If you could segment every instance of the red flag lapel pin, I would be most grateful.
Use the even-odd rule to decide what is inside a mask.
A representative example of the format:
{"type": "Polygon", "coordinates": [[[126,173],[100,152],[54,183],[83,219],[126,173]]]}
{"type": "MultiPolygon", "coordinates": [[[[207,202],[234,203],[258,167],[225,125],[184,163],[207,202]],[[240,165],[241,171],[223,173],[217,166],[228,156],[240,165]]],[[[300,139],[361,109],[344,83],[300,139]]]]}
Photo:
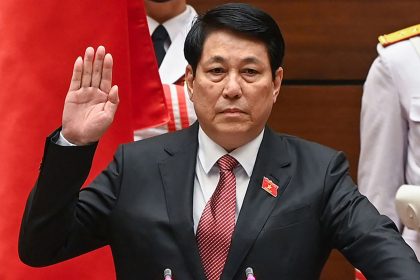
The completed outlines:
{"type": "Polygon", "coordinates": [[[277,197],[278,193],[278,189],[279,187],[269,179],[267,177],[263,177],[262,188],[263,189],[273,196],[276,197],[277,197]]]}

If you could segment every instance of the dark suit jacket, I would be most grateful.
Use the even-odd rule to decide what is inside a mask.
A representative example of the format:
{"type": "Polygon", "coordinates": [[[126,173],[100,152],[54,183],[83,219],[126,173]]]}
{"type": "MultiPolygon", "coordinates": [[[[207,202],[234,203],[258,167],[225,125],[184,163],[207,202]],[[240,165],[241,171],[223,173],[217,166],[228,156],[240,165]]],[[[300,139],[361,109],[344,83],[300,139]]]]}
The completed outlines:
{"type": "MultiPolygon", "coordinates": [[[[162,279],[164,268],[170,268],[175,278],[180,280],[205,279],[193,230],[192,199],[198,143],[197,138],[198,125],[194,124],[191,128],[178,132],[121,146],[116,153],[114,160],[104,172],[88,187],[79,191],[88,174],[95,146],[73,147],[59,147],[48,138],[38,181],[29,198],[22,224],[19,246],[21,259],[29,265],[44,266],[70,258],[107,244],[111,245],[118,279],[162,279]]],[[[337,248],[370,279],[420,279],[419,265],[412,250],[404,243],[391,220],[379,214],[366,198],[358,192],[348,173],[348,164],[342,153],[295,137],[275,134],[268,127],[265,132],[245,198],[236,225],[228,258],[221,279],[245,279],[245,267],[252,267],[258,280],[274,279],[307,280],[318,279],[323,266],[332,248],[337,248]],[[261,188],[264,175],[279,185],[279,195],[275,198],[261,188]]]]}

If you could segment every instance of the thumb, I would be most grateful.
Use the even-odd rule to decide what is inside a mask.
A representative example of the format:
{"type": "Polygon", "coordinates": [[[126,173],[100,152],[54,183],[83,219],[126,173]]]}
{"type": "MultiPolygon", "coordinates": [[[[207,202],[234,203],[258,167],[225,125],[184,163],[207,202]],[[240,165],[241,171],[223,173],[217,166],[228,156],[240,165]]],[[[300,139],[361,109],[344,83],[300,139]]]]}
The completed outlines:
{"type": "Polygon", "coordinates": [[[117,109],[119,103],[118,86],[116,85],[114,85],[111,89],[108,95],[108,100],[105,105],[104,110],[105,112],[109,113],[113,116],[115,113],[117,109]]]}

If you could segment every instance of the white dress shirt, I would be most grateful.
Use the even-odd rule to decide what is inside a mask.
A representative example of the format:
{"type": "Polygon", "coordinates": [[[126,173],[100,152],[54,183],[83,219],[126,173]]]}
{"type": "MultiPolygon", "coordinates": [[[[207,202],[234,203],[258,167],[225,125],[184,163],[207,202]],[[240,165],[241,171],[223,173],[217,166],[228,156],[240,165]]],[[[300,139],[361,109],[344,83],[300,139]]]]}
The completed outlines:
{"type": "MultiPolygon", "coordinates": [[[[194,232],[196,232],[200,218],[207,202],[208,202],[216,188],[220,177],[217,161],[220,157],[228,153],[225,149],[220,146],[207,136],[200,126],[198,134],[198,147],[196,169],[194,182],[193,201],[193,210],[194,232]]],[[[263,136],[264,129],[255,139],[229,153],[233,157],[240,163],[234,170],[236,179],[236,200],[235,221],[237,220],[247,189],[255,163],[257,155],[263,136]]]]}

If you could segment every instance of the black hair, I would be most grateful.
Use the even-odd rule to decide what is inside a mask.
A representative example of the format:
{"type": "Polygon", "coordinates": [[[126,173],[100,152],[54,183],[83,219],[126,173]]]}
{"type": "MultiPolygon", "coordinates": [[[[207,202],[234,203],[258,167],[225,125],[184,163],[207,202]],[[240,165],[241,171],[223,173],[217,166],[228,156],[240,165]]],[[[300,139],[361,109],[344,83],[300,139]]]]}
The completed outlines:
{"type": "Polygon", "coordinates": [[[186,59],[191,66],[195,76],[198,63],[201,57],[205,40],[211,32],[219,30],[225,30],[258,40],[264,43],[267,49],[268,54],[273,77],[274,78],[276,70],[282,65],[283,61],[285,46],[283,37],[277,24],[273,18],[265,12],[250,5],[241,3],[229,3],[217,7],[206,12],[204,15],[198,16],[193,25],[186,38],[184,48],[184,54],[186,59]]]}

